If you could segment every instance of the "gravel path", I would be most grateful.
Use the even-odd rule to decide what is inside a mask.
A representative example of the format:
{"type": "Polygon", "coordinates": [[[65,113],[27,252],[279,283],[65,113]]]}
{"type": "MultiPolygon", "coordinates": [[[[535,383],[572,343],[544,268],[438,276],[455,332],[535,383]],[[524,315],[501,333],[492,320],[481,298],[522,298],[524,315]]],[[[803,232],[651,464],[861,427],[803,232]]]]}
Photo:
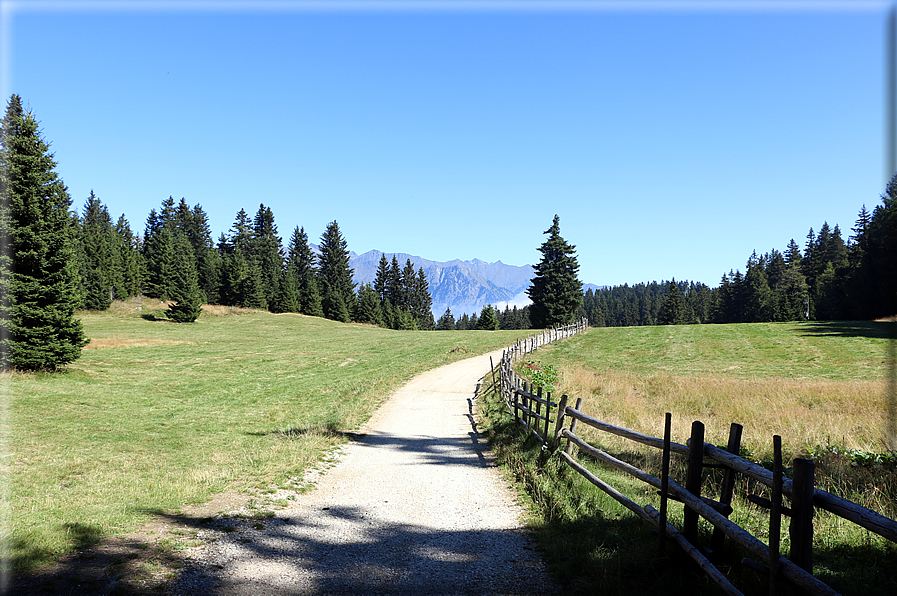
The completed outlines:
{"type": "Polygon", "coordinates": [[[487,446],[477,430],[471,407],[479,379],[489,368],[489,354],[460,361],[420,375],[396,392],[360,431],[361,438],[343,448],[340,461],[317,480],[317,487],[264,523],[220,534],[197,553],[175,583],[173,595],[386,594],[538,594],[556,591],[521,523],[521,509],[490,458],[487,446]]]}

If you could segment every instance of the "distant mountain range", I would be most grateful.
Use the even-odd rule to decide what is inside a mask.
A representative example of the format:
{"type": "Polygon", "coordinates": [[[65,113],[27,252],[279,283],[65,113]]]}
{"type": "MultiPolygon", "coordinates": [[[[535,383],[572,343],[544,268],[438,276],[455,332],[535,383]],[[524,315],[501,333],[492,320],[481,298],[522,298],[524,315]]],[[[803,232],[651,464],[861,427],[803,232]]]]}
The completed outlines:
{"type": "MultiPolygon", "coordinates": [[[[499,261],[490,263],[477,259],[469,261],[455,260],[447,262],[439,262],[403,253],[385,253],[390,263],[394,254],[402,268],[409,258],[416,269],[422,268],[426,274],[433,303],[432,310],[436,318],[442,315],[448,307],[456,319],[463,314],[479,313],[484,305],[492,304],[503,310],[506,305],[522,307],[530,302],[525,290],[529,287],[533,272],[532,265],[519,266],[507,265],[499,261]]],[[[376,249],[360,255],[350,251],[350,266],[354,271],[354,282],[373,283],[382,253],[376,249]]]]}
{"type": "MultiPolygon", "coordinates": [[[[421,266],[426,274],[432,301],[432,311],[437,320],[449,307],[456,320],[464,314],[480,313],[484,305],[491,304],[502,310],[507,306],[520,308],[531,303],[525,292],[534,274],[532,265],[514,266],[498,261],[491,263],[477,259],[467,261],[457,260],[440,262],[405,253],[383,253],[377,250],[372,250],[362,254],[349,252],[349,264],[353,271],[354,283],[374,283],[381,255],[385,254],[388,262],[395,255],[401,268],[410,259],[416,271],[421,266]]],[[[606,287],[583,283],[583,291],[606,287]]],[[[315,254],[320,254],[319,246],[310,242],[310,247],[315,254]]]]}

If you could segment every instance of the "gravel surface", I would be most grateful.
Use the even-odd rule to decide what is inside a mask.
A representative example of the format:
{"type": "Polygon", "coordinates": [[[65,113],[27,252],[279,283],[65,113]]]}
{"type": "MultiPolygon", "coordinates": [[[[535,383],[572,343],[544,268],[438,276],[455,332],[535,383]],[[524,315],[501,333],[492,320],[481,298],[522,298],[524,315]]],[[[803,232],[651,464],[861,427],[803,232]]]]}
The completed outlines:
{"type": "Polygon", "coordinates": [[[489,368],[489,355],[471,358],[419,375],[394,394],[359,432],[359,439],[343,447],[338,463],[317,479],[316,489],[300,497],[264,523],[249,519],[200,532],[204,545],[195,549],[172,587],[172,595],[391,594],[534,594],[557,592],[521,522],[522,510],[490,458],[486,443],[476,430],[473,402],[479,380],[489,368]]]}

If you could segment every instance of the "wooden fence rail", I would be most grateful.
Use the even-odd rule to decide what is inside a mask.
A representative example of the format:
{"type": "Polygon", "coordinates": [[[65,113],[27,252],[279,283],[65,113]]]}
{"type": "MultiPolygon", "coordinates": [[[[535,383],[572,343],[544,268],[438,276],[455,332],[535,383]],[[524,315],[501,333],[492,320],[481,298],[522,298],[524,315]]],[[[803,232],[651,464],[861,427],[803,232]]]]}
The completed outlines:
{"type": "Polygon", "coordinates": [[[728,594],[741,594],[711,562],[721,551],[726,537],[738,544],[763,563],[743,559],[742,564],[770,576],[770,594],[775,594],[777,581],[782,577],[804,594],[827,595],[838,593],[812,575],[813,507],[829,511],[893,542],[897,542],[897,521],[820,489],[814,487],[814,462],[795,458],[793,479],[785,478],[782,472],[780,436],[774,437],[775,463],[772,471],[738,456],[742,427],[736,423],[731,426],[728,447],[723,449],[704,442],[704,425],[698,420],[693,424],[691,437],[684,445],[670,441],[670,414],[666,415],[665,437],[661,439],[607,423],[582,412],[582,398],[577,398],[575,407],[568,405],[568,396],[564,395],[556,403],[550,394],[519,377],[512,367],[518,359],[546,344],[587,330],[588,321],[584,320],[573,325],[543,332],[519,342],[504,351],[495,383],[506,406],[517,422],[535,436],[545,449],[553,451],[572,468],[635,514],[658,528],[661,550],[667,536],[671,538],[728,594]],[[750,495],[747,500],[770,509],[770,546],[729,520],[733,493],[738,473],[772,489],[772,500],[750,495]],[[614,457],[589,443],[577,433],[578,423],[664,452],[661,479],[614,457]],[[579,463],[573,453],[577,449],[660,490],[661,510],[636,504],[579,463]],[[702,473],[707,466],[725,469],[719,500],[701,495],[702,473]],[[669,477],[669,454],[677,454],[688,458],[685,487],[669,477]],[[684,503],[683,527],[679,531],[667,522],[666,503],[669,498],[684,503]],[[778,553],[781,515],[790,517],[791,549],[788,558],[778,553]],[[699,516],[715,527],[710,548],[699,546],[697,529],[699,516]],[[790,500],[791,506],[786,508],[782,502],[783,495],[790,500]],[[566,448],[559,448],[566,439],[566,448]]]}

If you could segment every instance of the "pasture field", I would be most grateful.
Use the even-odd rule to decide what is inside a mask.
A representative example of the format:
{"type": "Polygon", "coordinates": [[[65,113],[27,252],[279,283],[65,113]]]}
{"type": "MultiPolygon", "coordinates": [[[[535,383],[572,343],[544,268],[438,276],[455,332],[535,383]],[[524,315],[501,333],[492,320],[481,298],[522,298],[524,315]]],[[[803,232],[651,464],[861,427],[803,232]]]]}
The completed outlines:
{"type": "Polygon", "coordinates": [[[773,434],[782,435],[784,448],[796,457],[810,448],[829,445],[869,451],[886,452],[888,352],[890,323],[760,323],[752,324],[664,326],[591,329],[588,334],[549,346],[532,358],[557,367],[562,379],[557,391],[584,399],[587,412],[604,420],[656,436],[663,436],[664,412],[673,413],[673,437],[688,437],[693,419],[705,422],[708,443],[725,444],[730,423],[737,422],[744,426],[743,444],[758,455],[771,455],[773,434]]]}
{"type": "MultiPolygon", "coordinates": [[[[817,463],[816,485],[893,518],[897,517],[897,461],[856,465],[857,460],[832,453],[837,449],[869,458],[888,452],[889,399],[893,386],[896,323],[778,323],[602,328],[539,349],[525,358],[539,367],[553,367],[560,376],[553,396],[583,397],[583,410],[592,417],[662,438],[664,413],[672,412],[672,440],[685,444],[693,420],[705,423],[707,442],[725,446],[731,422],[743,424],[742,455],[761,463],[772,461],[772,435],[782,435],[786,468],[794,457],[812,457],[817,463]]],[[[551,565],[571,593],[592,593],[600,587],[605,594],[680,593],[715,592],[715,586],[677,557],[659,557],[651,528],[554,458],[545,456],[513,424],[499,403],[486,401],[483,408],[495,450],[531,500],[534,526],[551,565]]],[[[844,594],[897,593],[897,546],[820,510],[815,518],[815,574],[844,594]]],[[[605,450],[659,476],[660,452],[579,425],[579,433],[605,450]]],[[[768,540],[768,513],[744,500],[744,494],[765,488],[743,480],[738,487],[732,519],[764,541],[768,540]]],[[[581,455],[581,461],[637,503],[659,506],[657,491],[581,455]]],[[[722,569],[746,593],[767,593],[768,580],[735,564],[723,564],[722,569]]],[[[718,497],[720,474],[708,470],[706,494],[718,497]]],[[[684,482],[684,462],[673,460],[672,476],[684,482]]],[[[681,528],[681,505],[671,504],[671,521],[681,528]]],[[[782,551],[788,553],[788,518],[783,519],[782,551]]]]}
{"type": "Polygon", "coordinates": [[[54,374],[8,374],[2,379],[6,395],[7,542],[15,571],[36,569],[66,554],[98,542],[105,537],[132,530],[156,514],[207,500],[214,494],[232,490],[251,494],[277,487],[302,489],[297,479],[364,422],[391,392],[417,373],[456,360],[509,345],[526,332],[401,332],[298,315],[208,307],[195,324],[180,325],[166,321],[158,301],[115,303],[109,312],[80,314],[90,343],[66,372],[54,374]]]}

